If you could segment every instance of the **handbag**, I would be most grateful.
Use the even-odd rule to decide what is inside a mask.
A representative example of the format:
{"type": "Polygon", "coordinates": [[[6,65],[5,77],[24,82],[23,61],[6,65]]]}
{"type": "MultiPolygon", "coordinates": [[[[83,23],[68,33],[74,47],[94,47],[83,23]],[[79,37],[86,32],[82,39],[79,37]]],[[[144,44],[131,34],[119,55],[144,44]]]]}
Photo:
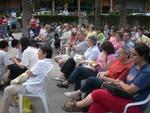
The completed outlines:
{"type": "Polygon", "coordinates": [[[75,54],[75,56],[73,58],[77,65],[80,61],[84,60],[83,57],[83,55],[75,54]]]}
{"type": "Polygon", "coordinates": [[[23,98],[23,109],[22,113],[34,113],[35,111],[35,109],[33,105],[31,100],[29,100],[31,99],[25,96],[23,98]]]}
{"type": "Polygon", "coordinates": [[[112,83],[108,83],[104,82],[101,87],[102,89],[106,89],[107,90],[111,93],[116,96],[122,97],[130,99],[133,99],[136,94],[131,94],[125,91],[119,86],[116,84],[112,83]]]}

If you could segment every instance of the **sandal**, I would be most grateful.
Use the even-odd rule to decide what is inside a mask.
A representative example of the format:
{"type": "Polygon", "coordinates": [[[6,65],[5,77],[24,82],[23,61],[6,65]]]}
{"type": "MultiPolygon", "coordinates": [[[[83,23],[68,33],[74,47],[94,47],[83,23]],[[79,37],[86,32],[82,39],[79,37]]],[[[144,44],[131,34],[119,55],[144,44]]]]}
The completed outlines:
{"type": "Polygon", "coordinates": [[[64,85],[62,81],[61,83],[56,84],[58,88],[59,87],[62,88],[67,88],[65,89],[69,88],[69,84],[64,85]]]}
{"type": "Polygon", "coordinates": [[[76,101],[74,100],[70,100],[72,101],[67,101],[62,108],[64,111],[69,112],[80,112],[82,110],[76,106],[76,101]]]}

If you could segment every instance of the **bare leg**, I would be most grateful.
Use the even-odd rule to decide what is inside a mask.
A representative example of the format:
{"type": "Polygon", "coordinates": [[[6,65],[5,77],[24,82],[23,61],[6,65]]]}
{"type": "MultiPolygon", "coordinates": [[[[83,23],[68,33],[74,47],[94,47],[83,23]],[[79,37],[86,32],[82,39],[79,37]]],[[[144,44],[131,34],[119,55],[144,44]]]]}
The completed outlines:
{"type": "Polygon", "coordinates": [[[76,102],[76,106],[79,107],[85,107],[90,105],[94,102],[93,101],[91,94],[90,93],[87,97],[80,101],[76,102]]]}
{"type": "Polygon", "coordinates": [[[82,93],[81,90],[79,90],[71,92],[75,94],[73,95],[80,95],[82,93]]]}
{"type": "Polygon", "coordinates": [[[61,75],[59,75],[65,78],[65,74],[61,72],[61,75]]]}
{"type": "Polygon", "coordinates": [[[58,66],[59,64],[60,68],[63,66],[66,61],[66,60],[63,59],[58,61],[58,66]]]}
{"type": "Polygon", "coordinates": [[[67,80],[62,83],[64,85],[68,85],[69,83],[67,80]]]}
{"type": "Polygon", "coordinates": [[[10,70],[7,70],[6,74],[4,76],[4,80],[5,82],[9,82],[10,80],[9,81],[10,70]]]}
{"type": "Polygon", "coordinates": [[[0,113],[9,113],[9,108],[8,101],[5,97],[3,100],[3,102],[2,111],[0,113]]]}

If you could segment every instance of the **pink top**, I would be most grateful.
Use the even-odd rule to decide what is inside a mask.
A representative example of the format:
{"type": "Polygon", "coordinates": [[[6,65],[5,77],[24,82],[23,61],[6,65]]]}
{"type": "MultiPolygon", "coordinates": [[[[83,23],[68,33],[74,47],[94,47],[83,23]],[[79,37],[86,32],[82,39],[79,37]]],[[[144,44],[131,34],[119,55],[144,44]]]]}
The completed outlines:
{"type": "Polygon", "coordinates": [[[116,37],[110,37],[109,41],[112,43],[116,51],[121,47],[124,45],[124,41],[120,40],[122,41],[118,41],[116,37]]]}
{"type": "Polygon", "coordinates": [[[104,52],[101,52],[97,60],[96,61],[97,65],[96,70],[96,72],[99,72],[106,71],[109,67],[116,59],[116,58],[115,54],[111,54],[107,56],[104,52]],[[108,65],[108,63],[109,63],[109,64],[108,65]]]}
{"type": "Polygon", "coordinates": [[[115,36],[111,36],[109,40],[113,45],[117,42],[117,40],[115,36]]]}
{"type": "Polygon", "coordinates": [[[117,42],[113,45],[116,51],[124,45],[124,41],[121,41],[117,42]]]}

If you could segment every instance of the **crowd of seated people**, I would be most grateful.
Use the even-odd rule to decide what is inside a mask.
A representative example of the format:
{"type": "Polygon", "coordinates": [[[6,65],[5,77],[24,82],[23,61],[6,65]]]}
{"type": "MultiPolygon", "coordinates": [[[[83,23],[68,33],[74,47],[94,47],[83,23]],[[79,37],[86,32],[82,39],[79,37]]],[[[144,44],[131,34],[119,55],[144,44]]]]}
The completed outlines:
{"type": "MultiPolygon", "coordinates": [[[[134,28],[124,27],[118,29],[114,26],[105,25],[104,28],[100,27],[97,29],[95,29],[94,25],[79,25],[75,26],[70,23],[60,23],[55,25],[51,24],[42,24],[38,23],[39,27],[37,33],[34,37],[26,38],[22,38],[19,40],[14,39],[11,43],[11,46],[18,49],[18,55],[10,59],[7,53],[8,47],[7,41],[0,42],[0,58],[5,56],[4,61],[0,60],[0,69],[0,73],[1,85],[5,82],[9,82],[14,79],[27,70],[31,70],[38,61],[39,50],[33,42],[34,39],[35,43],[37,41],[48,42],[49,40],[54,41],[53,43],[58,53],[54,58],[56,62],[60,67],[61,75],[57,76],[52,80],[57,80],[56,85],[60,88],[68,88],[72,84],[74,84],[74,91],[70,91],[64,92],[64,95],[76,101],[70,101],[71,105],[64,108],[65,111],[73,111],[72,108],[74,107],[81,111],[85,112],[94,113],[101,113],[110,112],[121,113],[125,105],[130,102],[138,101],[138,98],[144,99],[148,95],[149,91],[147,88],[150,84],[147,77],[150,73],[149,59],[150,39],[147,35],[147,31],[141,27],[132,27],[134,28]],[[105,82],[112,83],[112,82],[120,86],[125,91],[129,93],[139,93],[139,96],[132,99],[121,98],[112,94],[105,89],[101,89],[101,85],[105,82]],[[85,83],[81,85],[81,80],[85,80],[85,83]],[[90,109],[80,109],[88,106],[90,109]],[[113,105],[122,106],[119,108],[117,108],[113,105]],[[114,104],[110,105],[110,99],[114,104]],[[115,100],[122,102],[124,104],[121,104],[115,100]],[[85,97],[82,96],[82,93],[85,93],[85,97]],[[104,101],[104,104],[101,104],[101,101],[104,101]],[[144,83],[140,81],[145,81],[144,83]]],[[[135,112],[140,113],[145,109],[137,106],[134,110],[129,111],[129,113],[135,112]]],[[[43,50],[43,56],[45,59],[47,53],[43,50]]],[[[36,24],[32,22],[32,27],[36,28],[36,24]]],[[[52,42],[47,45],[51,46],[52,42]]],[[[2,110],[7,112],[7,109],[2,110]]],[[[4,96],[10,96],[9,94],[4,96]]],[[[44,46],[46,46],[44,42],[44,46]]]]}
{"type": "MultiPolygon", "coordinates": [[[[126,104],[133,102],[135,102],[140,101],[144,99],[149,95],[150,91],[150,86],[149,88],[150,82],[149,78],[150,72],[150,64],[149,66],[150,57],[149,55],[150,51],[148,46],[142,43],[137,43],[133,48],[131,52],[131,60],[133,64],[132,65],[129,72],[126,76],[124,81],[117,79],[119,80],[111,81],[123,90],[128,93],[134,95],[132,98],[129,98],[118,96],[115,95],[106,89],[101,89],[101,87],[100,87],[102,80],[106,77],[101,76],[99,80],[95,83],[94,82],[91,85],[91,82],[85,86],[85,91],[87,91],[89,93],[83,100],[75,101],[70,102],[68,105],[63,108],[65,111],[72,112],[78,109],[88,106],[90,106],[89,110],[88,108],[88,113],[102,113],[111,112],[118,113],[122,113],[126,104]],[[94,88],[95,90],[92,89],[92,90],[89,88],[94,88]],[[97,85],[95,84],[98,83],[97,85]]],[[[147,106],[147,104],[144,104],[144,105],[132,107],[128,110],[128,113],[134,113],[132,112],[139,113],[143,113],[147,106]]],[[[81,90],[75,93],[77,95],[81,93],[81,90]]],[[[106,82],[106,84],[110,84],[110,82],[106,82]]],[[[93,79],[93,81],[96,80],[97,79],[93,79]]],[[[70,95],[69,95],[67,96],[72,96],[70,95]]]]}
{"type": "MultiPolygon", "coordinates": [[[[96,45],[99,50],[98,49],[97,55],[98,55],[96,59],[85,59],[83,62],[82,60],[76,61],[76,60],[75,56],[72,56],[65,51],[61,52],[60,51],[61,55],[55,57],[55,61],[57,62],[61,69],[59,70],[63,73],[62,74],[53,79],[61,82],[57,82],[57,86],[61,88],[67,88],[71,85],[69,84],[74,84],[74,91],[72,92],[65,92],[64,95],[71,98],[72,99],[70,100],[75,99],[76,101],[71,104],[75,105],[72,107],[82,108],[80,107],[90,106],[89,113],[93,113],[93,112],[97,113],[101,112],[103,113],[105,111],[110,112],[112,111],[120,113],[120,111],[122,111],[124,106],[128,103],[136,100],[125,101],[124,105],[117,111],[113,110],[114,105],[113,107],[109,109],[102,109],[102,111],[96,111],[94,109],[99,110],[98,105],[99,107],[100,103],[97,103],[96,98],[101,98],[96,96],[95,95],[99,94],[101,90],[99,92],[94,90],[96,89],[100,89],[103,82],[112,82],[118,84],[120,82],[124,90],[128,92],[128,87],[129,89],[129,93],[134,93],[139,91],[142,90],[140,84],[139,86],[132,81],[128,80],[132,71],[134,65],[141,65],[136,63],[138,61],[133,61],[134,56],[133,56],[132,52],[135,50],[139,56],[143,58],[141,61],[143,60],[144,63],[148,65],[146,68],[150,69],[149,64],[147,61],[147,58],[145,54],[150,55],[147,53],[145,53],[138,49],[144,48],[149,49],[150,47],[150,39],[146,34],[145,30],[141,27],[136,27],[136,26],[132,29],[128,27],[123,27],[119,29],[118,29],[114,26],[110,27],[107,25],[104,26],[104,29],[100,28],[99,29],[95,29],[93,25],[88,25],[90,26],[80,26],[76,27],[76,33],[77,31],[76,40],[73,41],[75,45],[79,37],[79,33],[82,31],[86,34],[84,39],[88,41],[88,45],[89,44],[89,40],[92,36],[96,38],[96,45]],[[83,100],[80,99],[82,98],[81,93],[83,92],[86,94],[84,99],[83,100]],[[84,79],[86,80],[85,84],[81,85],[81,81],[84,79]],[[93,102],[86,102],[87,98],[88,99],[93,102]],[[63,58],[63,55],[66,55],[67,53],[67,57],[63,58]],[[111,54],[114,58],[110,58],[111,54]],[[81,101],[77,102],[76,103],[77,100],[81,100],[81,101]],[[95,101],[95,106],[91,103],[94,103],[95,101]],[[93,95],[93,92],[95,97],[94,99],[93,95]],[[99,69],[96,67],[99,66],[99,69]],[[108,49],[110,50],[108,53],[108,49]],[[91,106],[93,105],[94,107],[91,106]]],[[[87,50],[94,48],[89,46],[88,47],[88,48],[83,55],[84,56],[87,51],[89,52],[89,55],[96,55],[96,53],[91,53],[93,52],[87,50]]],[[[63,110],[70,111],[71,107],[69,106],[70,107],[63,110]]],[[[141,112],[138,107],[135,111],[140,112],[141,112]]],[[[133,72],[135,77],[138,74],[133,72]]],[[[147,88],[149,83],[145,83],[147,88]]],[[[87,113],[87,109],[83,109],[82,110],[82,111],[86,110],[87,113]]],[[[105,92],[107,91],[101,91],[103,92],[101,93],[105,92]]],[[[113,99],[112,95],[111,98],[113,99]]],[[[149,50],[146,51],[149,52],[149,50]]]]}

